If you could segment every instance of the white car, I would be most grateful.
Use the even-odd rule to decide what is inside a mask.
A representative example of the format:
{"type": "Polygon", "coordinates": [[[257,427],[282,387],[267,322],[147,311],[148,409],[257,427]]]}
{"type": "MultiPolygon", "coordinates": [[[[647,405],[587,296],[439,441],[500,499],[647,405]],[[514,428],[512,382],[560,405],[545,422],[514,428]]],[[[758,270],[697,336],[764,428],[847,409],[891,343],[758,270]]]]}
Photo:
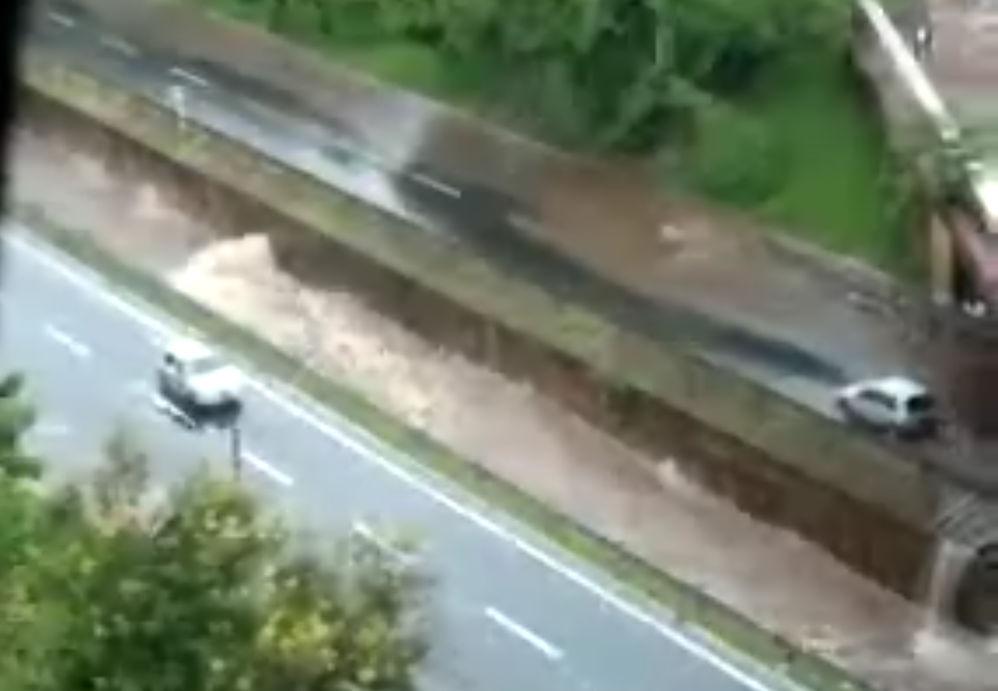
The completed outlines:
{"type": "Polygon", "coordinates": [[[240,405],[243,379],[238,369],[225,361],[199,341],[187,338],[180,338],[169,343],[163,353],[157,369],[157,380],[160,391],[166,398],[196,412],[240,405]]]}
{"type": "Polygon", "coordinates": [[[917,382],[901,376],[865,380],[851,384],[839,390],[836,395],[836,403],[846,419],[866,424],[879,430],[901,435],[920,435],[934,433],[938,422],[935,401],[926,387],[917,382]]]}

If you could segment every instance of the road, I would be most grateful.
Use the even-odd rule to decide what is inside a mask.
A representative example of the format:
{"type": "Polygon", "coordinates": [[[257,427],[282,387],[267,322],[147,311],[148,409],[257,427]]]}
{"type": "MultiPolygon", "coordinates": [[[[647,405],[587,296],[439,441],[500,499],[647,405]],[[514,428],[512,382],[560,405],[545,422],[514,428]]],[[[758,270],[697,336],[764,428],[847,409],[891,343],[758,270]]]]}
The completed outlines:
{"type": "MultiPolygon", "coordinates": [[[[540,184],[516,159],[529,158],[531,147],[470,146],[474,153],[451,160],[469,136],[458,127],[409,123],[428,118],[414,97],[395,94],[403,102],[380,103],[378,94],[358,96],[356,83],[333,83],[335,93],[306,102],[274,81],[273,63],[284,59],[251,54],[258,42],[228,44],[233,33],[206,26],[201,14],[168,14],[169,20],[187,20],[166,30],[158,13],[184,7],[126,0],[48,0],[37,2],[29,48],[96,74],[128,91],[139,93],[177,114],[178,118],[219,132],[277,161],[403,219],[428,233],[452,233],[510,275],[538,284],[567,302],[580,302],[636,332],[690,349],[828,417],[840,419],[830,391],[848,380],[902,371],[932,369],[927,362],[902,364],[914,354],[903,355],[890,328],[883,334],[875,323],[891,320],[865,314],[809,276],[795,275],[792,292],[817,290],[821,299],[804,299],[806,319],[794,321],[791,338],[784,328],[746,328],[743,322],[657,294],[652,297],[600,274],[523,229],[539,223],[528,193],[513,188],[540,184]],[[430,137],[420,129],[439,129],[430,137]],[[512,172],[501,172],[508,162],[512,172]]],[[[989,452],[970,447],[963,452],[949,440],[900,452],[924,460],[959,486],[998,497],[998,471],[976,460],[989,452]]],[[[791,295],[773,300],[777,312],[796,313],[791,295]]],[[[777,325],[746,316],[756,327],[777,325]]]]}
{"type": "MultiPolygon", "coordinates": [[[[742,691],[787,688],[743,659],[734,659],[694,635],[673,628],[666,613],[463,492],[329,412],[247,370],[250,382],[244,423],[245,481],[297,528],[319,537],[351,530],[376,536],[380,526],[399,526],[420,536],[419,560],[437,583],[432,614],[435,649],[426,669],[426,691],[502,691],[534,689],[545,691],[650,691],[655,690],[742,691]]],[[[20,231],[9,231],[4,242],[5,278],[2,294],[1,367],[25,372],[41,416],[28,442],[53,462],[54,477],[78,476],[99,461],[105,441],[116,429],[125,428],[149,450],[156,485],[166,487],[203,463],[227,463],[228,443],[223,433],[188,431],[159,410],[149,381],[162,343],[182,330],[146,306],[118,297],[100,278],[20,231]]]]}
{"type": "MultiPolygon", "coordinates": [[[[870,346],[861,329],[840,327],[835,343],[804,333],[800,344],[765,322],[752,325],[702,311],[660,292],[653,293],[622,283],[622,277],[605,275],[546,241],[539,229],[542,224],[529,192],[514,187],[540,184],[535,171],[516,181],[494,171],[489,163],[464,155],[459,162],[442,142],[453,138],[452,150],[468,138],[448,124],[410,124],[421,119],[415,107],[371,109],[359,115],[370,103],[342,105],[307,103],[252,70],[263,69],[263,58],[247,67],[212,43],[213,33],[194,24],[171,30],[186,32],[181,45],[151,19],[143,3],[88,2],[50,0],[38,3],[30,48],[86,70],[175,112],[181,121],[192,122],[247,145],[268,157],[407,221],[429,233],[450,235],[514,276],[539,285],[560,298],[586,304],[628,328],[654,338],[696,349],[701,355],[830,414],[829,389],[857,375],[858,362],[876,371],[894,362],[894,353],[887,355],[870,346]],[[363,115],[372,120],[389,120],[362,128],[363,115]]],[[[478,159],[510,160],[519,155],[492,148],[478,152],[478,159]]],[[[335,98],[349,103],[354,88],[344,84],[335,98]]],[[[618,214],[613,227],[627,222],[618,214]]]]}

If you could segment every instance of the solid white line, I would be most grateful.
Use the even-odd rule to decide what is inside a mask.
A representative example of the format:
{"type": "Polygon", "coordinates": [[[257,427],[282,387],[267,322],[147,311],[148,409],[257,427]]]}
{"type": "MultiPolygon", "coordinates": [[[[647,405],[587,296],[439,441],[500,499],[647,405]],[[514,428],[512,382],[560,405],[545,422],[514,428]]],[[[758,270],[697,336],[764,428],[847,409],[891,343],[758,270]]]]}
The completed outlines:
{"type": "MultiPolygon", "coordinates": [[[[628,599],[600,584],[553,556],[554,553],[564,554],[564,550],[554,543],[548,543],[544,550],[531,542],[547,539],[535,534],[529,541],[460,502],[442,490],[402,466],[411,466],[415,462],[405,458],[395,449],[332,409],[324,408],[321,417],[295,402],[301,395],[282,387],[282,394],[251,378],[247,382],[262,395],[294,416],[308,423],[370,463],[378,466],[404,483],[498,538],[511,544],[525,554],[616,609],[623,614],[645,625],[683,649],[710,664],[753,691],[771,691],[770,687],[722,657],[713,647],[701,642],[646,612],[630,599],[644,601],[645,597],[620,583],[619,588],[628,592],[628,599]],[[323,418],[334,421],[337,426],[330,425],[323,418]],[[388,457],[400,458],[398,463],[388,457]]],[[[6,238],[74,283],[101,297],[110,306],[162,335],[169,336],[182,331],[169,328],[161,321],[170,319],[164,314],[157,319],[147,312],[116,297],[93,272],[83,267],[55,258],[51,251],[38,248],[22,237],[7,233],[6,238]]],[[[447,483],[441,478],[434,478],[438,486],[447,483]]],[[[462,492],[455,487],[448,490],[456,495],[462,492]]],[[[575,560],[571,555],[566,555],[566,561],[575,560]]]]}
{"type": "Polygon", "coordinates": [[[120,297],[103,286],[103,278],[69,258],[58,259],[49,251],[40,248],[22,236],[6,233],[3,238],[11,244],[57,273],[70,282],[95,296],[117,311],[142,325],[164,340],[169,340],[177,336],[180,332],[165,325],[163,321],[152,316],[141,308],[120,297]]]}
{"type": "MultiPolygon", "coordinates": [[[[331,409],[323,411],[323,415],[335,421],[337,426],[331,425],[293,401],[290,393],[281,394],[254,380],[248,383],[274,403],[300,419],[310,424],[372,464],[376,465],[406,484],[500,539],[511,544],[525,554],[616,609],[623,614],[647,626],[683,649],[717,668],[752,691],[771,691],[770,687],[722,657],[717,651],[658,619],[623,597],[605,587],[513,532],[458,501],[387,457],[400,455],[397,451],[331,409]]],[[[548,548],[549,552],[563,551],[552,543],[548,548]]],[[[437,477],[436,482],[443,485],[442,480],[437,477]]]]}
{"type": "Polygon", "coordinates": [[[104,46],[130,57],[134,57],[138,54],[138,50],[135,46],[124,40],[117,37],[104,35],[100,38],[101,42],[104,46]]]}
{"type": "Polygon", "coordinates": [[[50,20],[67,28],[71,28],[76,25],[76,21],[67,15],[58,12],[50,11],[46,13],[50,20]]]}
{"type": "Polygon", "coordinates": [[[252,467],[276,482],[286,487],[290,487],[294,485],[294,479],[258,456],[245,450],[242,455],[243,459],[252,467]]]}
{"type": "Polygon", "coordinates": [[[91,349],[86,345],[66,332],[51,324],[45,324],[44,331],[49,338],[67,349],[75,356],[80,359],[89,359],[91,356],[91,349]]]}
{"type": "Polygon", "coordinates": [[[206,79],[182,67],[175,66],[170,68],[169,73],[180,78],[202,87],[206,87],[210,86],[210,82],[206,79]]]}
{"type": "Polygon", "coordinates": [[[524,641],[552,660],[559,660],[564,656],[561,650],[496,608],[490,606],[485,608],[485,613],[488,618],[510,633],[524,641]]]}
{"type": "Polygon", "coordinates": [[[460,198],[462,194],[460,190],[443,182],[425,174],[416,172],[409,175],[413,180],[453,198],[460,198]]]}

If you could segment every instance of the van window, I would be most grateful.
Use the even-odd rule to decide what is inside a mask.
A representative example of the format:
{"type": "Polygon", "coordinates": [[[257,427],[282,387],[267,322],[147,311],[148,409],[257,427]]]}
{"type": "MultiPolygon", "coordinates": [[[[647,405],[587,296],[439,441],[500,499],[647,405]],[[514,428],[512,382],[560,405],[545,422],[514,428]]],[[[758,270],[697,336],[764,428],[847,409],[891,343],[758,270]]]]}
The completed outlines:
{"type": "Polygon", "coordinates": [[[190,363],[190,370],[193,375],[198,375],[210,372],[222,368],[224,364],[220,358],[214,355],[207,355],[190,363]]]}
{"type": "Polygon", "coordinates": [[[907,406],[909,411],[913,413],[922,414],[930,412],[934,409],[935,403],[932,397],[926,394],[922,394],[909,398],[907,406]]]}
{"type": "Polygon", "coordinates": [[[865,400],[869,401],[881,407],[891,410],[895,410],[895,401],[888,395],[878,390],[866,390],[861,397],[865,400]]]}

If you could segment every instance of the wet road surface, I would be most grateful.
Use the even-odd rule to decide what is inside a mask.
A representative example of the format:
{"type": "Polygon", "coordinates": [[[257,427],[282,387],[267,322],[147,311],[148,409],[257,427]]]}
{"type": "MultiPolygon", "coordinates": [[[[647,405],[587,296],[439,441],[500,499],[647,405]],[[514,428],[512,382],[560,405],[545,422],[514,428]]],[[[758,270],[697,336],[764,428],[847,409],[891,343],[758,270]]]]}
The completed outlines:
{"type": "MultiPolygon", "coordinates": [[[[436,582],[431,610],[434,650],[426,670],[423,691],[509,691],[514,688],[553,691],[661,691],[665,689],[709,691],[771,691],[788,688],[764,672],[671,623],[668,614],[504,516],[500,515],[357,428],[289,390],[244,368],[249,379],[243,424],[244,480],[270,506],[281,510],[295,527],[321,538],[350,530],[375,541],[387,525],[419,537],[417,559],[436,582]]],[[[2,297],[4,331],[0,346],[2,367],[24,371],[42,417],[29,444],[50,459],[56,477],[73,476],[93,467],[109,434],[124,426],[149,451],[155,485],[164,489],[206,460],[227,468],[228,436],[217,431],[191,431],[166,415],[153,389],[153,373],[164,343],[183,329],[145,306],[114,294],[103,280],[17,229],[4,233],[5,281],[2,297]]]]}

